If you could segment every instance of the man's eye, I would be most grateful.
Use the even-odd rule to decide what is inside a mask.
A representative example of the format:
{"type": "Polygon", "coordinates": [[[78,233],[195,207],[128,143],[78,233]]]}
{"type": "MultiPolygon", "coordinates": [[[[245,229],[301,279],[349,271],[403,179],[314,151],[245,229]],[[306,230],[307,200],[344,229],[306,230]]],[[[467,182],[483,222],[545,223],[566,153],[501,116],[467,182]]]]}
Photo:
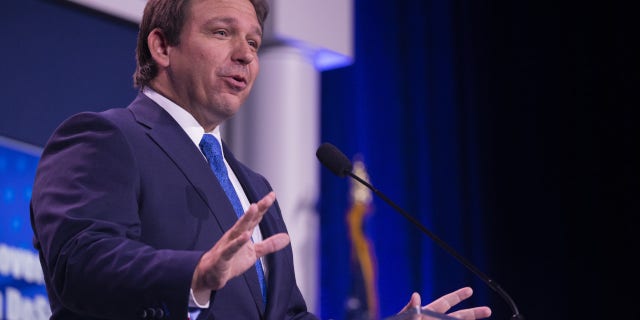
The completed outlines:
{"type": "Polygon", "coordinates": [[[258,42],[253,40],[249,40],[248,42],[250,46],[256,49],[259,49],[259,44],[258,42]]]}
{"type": "Polygon", "coordinates": [[[218,30],[214,31],[215,36],[216,35],[225,36],[227,35],[227,32],[224,30],[218,30]]]}

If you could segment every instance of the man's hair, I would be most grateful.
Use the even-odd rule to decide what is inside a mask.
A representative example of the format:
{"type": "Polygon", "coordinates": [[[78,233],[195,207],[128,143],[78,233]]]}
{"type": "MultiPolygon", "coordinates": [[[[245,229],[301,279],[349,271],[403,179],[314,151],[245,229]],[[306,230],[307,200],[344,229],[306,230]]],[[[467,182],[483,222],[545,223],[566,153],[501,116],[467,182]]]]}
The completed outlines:
{"type": "MultiPolygon", "coordinates": [[[[133,78],[135,87],[143,87],[149,84],[158,74],[158,67],[152,57],[147,41],[149,34],[156,28],[161,29],[169,45],[174,46],[178,45],[180,41],[180,35],[189,13],[191,2],[196,0],[149,0],[146,5],[140,25],[137,42],[136,53],[136,59],[137,65],[133,78]]],[[[269,11],[269,7],[266,0],[249,0],[255,9],[260,27],[264,30],[264,23],[269,11]]]]}

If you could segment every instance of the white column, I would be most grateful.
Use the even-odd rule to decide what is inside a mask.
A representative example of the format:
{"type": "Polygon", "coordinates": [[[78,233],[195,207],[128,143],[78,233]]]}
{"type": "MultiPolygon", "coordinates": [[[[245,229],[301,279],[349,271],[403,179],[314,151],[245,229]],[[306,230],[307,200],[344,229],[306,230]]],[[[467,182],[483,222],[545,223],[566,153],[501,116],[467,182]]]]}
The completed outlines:
{"type": "Polygon", "coordinates": [[[320,184],[319,177],[319,164],[315,156],[316,149],[319,144],[319,87],[320,75],[314,66],[313,61],[297,48],[285,46],[274,46],[263,49],[260,55],[261,70],[250,97],[236,116],[229,122],[225,124],[225,137],[238,158],[254,170],[264,175],[271,183],[276,193],[291,239],[294,257],[294,264],[297,281],[310,310],[316,313],[319,294],[318,278],[319,264],[319,219],[316,210],[320,184]]]}

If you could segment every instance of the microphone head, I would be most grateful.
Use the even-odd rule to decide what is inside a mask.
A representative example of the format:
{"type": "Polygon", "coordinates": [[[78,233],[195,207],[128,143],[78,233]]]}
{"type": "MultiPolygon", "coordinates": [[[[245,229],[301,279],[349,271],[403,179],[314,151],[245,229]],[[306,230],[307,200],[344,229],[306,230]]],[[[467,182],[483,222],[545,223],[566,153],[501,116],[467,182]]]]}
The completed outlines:
{"type": "Polygon", "coordinates": [[[351,161],[346,157],[347,156],[330,143],[324,143],[319,146],[317,150],[316,155],[320,162],[332,172],[336,175],[342,178],[343,177],[351,172],[353,167],[351,161]]]}

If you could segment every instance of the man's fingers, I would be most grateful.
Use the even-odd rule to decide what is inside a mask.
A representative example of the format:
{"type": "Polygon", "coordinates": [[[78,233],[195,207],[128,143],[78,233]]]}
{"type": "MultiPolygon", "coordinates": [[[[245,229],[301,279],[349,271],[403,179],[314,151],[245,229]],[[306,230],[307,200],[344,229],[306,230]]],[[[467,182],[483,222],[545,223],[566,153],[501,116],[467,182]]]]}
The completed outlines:
{"type": "Polygon", "coordinates": [[[473,290],[469,287],[464,287],[453,292],[445,295],[441,297],[429,304],[424,307],[430,310],[441,313],[446,313],[449,309],[457,304],[462,301],[468,298],[473,294],[473,290]]]}
{"type": "Polygon", "coordinates": [[[491,309],[488,307],[475,307],[473,308],[465,309],[450,313],[449,316],[454,317],[459,319],[468,320],[482,319],[487,318],[491,316],[491,309]]]}
{"type": "MultiPolygon", "coordinates": [[[[445,295],[422,308],[431,310],[443,314],[447,313],[449,309],[464,300],[468,298],[473,294],[473,290],[469,287],[465,287],[445,295]]],[[[482,307],[477,307],[460,310],[450,313],[447,315],[457,318],[467,320],[471,320],[488,318],[491,314],[491,309],[484,306],[482,307]]]]}
{"type": "Polygon", "coordinates": [[[251,241],[251,234],[249,231],[239,232],[235,232],[231,229],[228,237],[223,237],[216,245],[220,244],[220,257],[225,260],[231,260],[235,254],[240,251],[241,248],[251,241]]]}
{"type": "Polygon", "coordinates": [[[277,251],[282,249],[287,246],[290,242],[289,236],[285,233],[278,233],[260,242],[254,244],[255,253],[258,258],[277,251]]]}
{"type": "Polygon", "coordinates": [[[416,292],[413,292],[411,296],[409,301],[407,305],[401,310],[397,313],[400,314],[409,311],[409,310],[418,308],[421,304],[421,299],[420,295],[416,292]]]}
{"type": "Polygon", "coordinates": [[[258,206],[259,210],[264,211],[265,211],[272,205],[276,198],[275,196],[275,192],[271,191],[270,193],[266,195],[260,200],[256,203],[258,206]]]}
{"type": "Polygon", "coordinates": [[[275,201],[275,193],[272,191],[257,202],[250,205],[243,215],[238,219],[230,231],[232,232],[232,236],[238,235],[238,231],[243,232],[249,230],[253,230],[260,222],[262,218],[266,212],[271,206],[275,201]]]}
{"type": "Polygon", "coordinates": [[[247,210],[210,250],[205,253],[198,264],[192,280],[192,287],[200,289],[205,288],[212,290],[217,290],[226,284],[228,280],[239,275],[253,265],[258,258],[281,249],[290,243],[289,236],[285,234],[278,234],[258,243],[253,244],[252,239],[253,230],[257,227],[267,210],[275,203],[275,192],[270,192],[257,202],[251,205],[247,210]]]}
{"type": "Polygon", "coordinates": [[[411,296],[410,300],[407,306],[407,308],[417,308],[421,306],[421,296],[416,292],[414,292],[411,296]]]}

